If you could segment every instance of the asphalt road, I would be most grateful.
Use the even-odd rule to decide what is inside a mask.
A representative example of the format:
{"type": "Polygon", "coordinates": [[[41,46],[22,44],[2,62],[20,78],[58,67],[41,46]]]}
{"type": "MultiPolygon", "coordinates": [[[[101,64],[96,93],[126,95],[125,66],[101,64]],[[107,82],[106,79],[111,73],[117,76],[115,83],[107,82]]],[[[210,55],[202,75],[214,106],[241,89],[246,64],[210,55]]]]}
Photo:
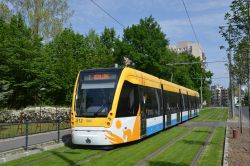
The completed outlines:
{"type": "MultiPolygon", "coordinates": [[[[12,138],[8,139],[0,140],[0,153],[2,152],[9,151],[15,149],[23,148],[25,145],[25,136],[21,136],[21,137],[12,138]]],[[[28,144],[29,146],[34,145],[51,141],[56,140],[58,139],[58,135],[57,131],[53,131],[51,132],[43,133],[31,135],[29,135],[28,140],[28,144]]],[[[70,133],[70,129],[65,129],[67,130],[61,130],[60,133],[60,137],[63,141],[66,137],[69,137],[70,133]]]]}

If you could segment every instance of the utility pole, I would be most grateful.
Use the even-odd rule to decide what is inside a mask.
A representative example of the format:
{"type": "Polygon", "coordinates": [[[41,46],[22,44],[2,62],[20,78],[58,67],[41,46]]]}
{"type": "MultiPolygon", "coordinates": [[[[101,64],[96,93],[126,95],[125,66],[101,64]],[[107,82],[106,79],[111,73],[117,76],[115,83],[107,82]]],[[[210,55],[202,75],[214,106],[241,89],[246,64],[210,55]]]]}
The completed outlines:
{"type": "Polygon", "coordinates": [[[232,50],[231,35],[231,27],[229,24],[229,32],[228,30],[229,34],[229,51],[228,55],[229,67],[229,84],[230,94],[231,92],[230,96],[231,98],[230,102],[231,100],[230,104],[232,115],[233,120],[235,116],[234,113],[234,89],[233,85],[232,72],[232,58],[231,60],[232,54],[232,50]]]}
{"type": "Polygon", "coordinates": [[[202,84],[203,86],[202,82],[203,84],[203,78],[200,78],[201,85],[200,90],[201,98],[200,96],[201,100],[201,109],[203,105],[203,94],[202,87],[203,89],[202,84]]]}
{"type": "Polygon", "coordinates": [[[195,79],[200,79],[200,85],[201,83],[200,90],[200,101],[201,107],[202,109],[203,101],[203,89],[202,91],[203,87],[203,79],[206,79],[201,77],[199,78],[192,78],[195,79]]]}

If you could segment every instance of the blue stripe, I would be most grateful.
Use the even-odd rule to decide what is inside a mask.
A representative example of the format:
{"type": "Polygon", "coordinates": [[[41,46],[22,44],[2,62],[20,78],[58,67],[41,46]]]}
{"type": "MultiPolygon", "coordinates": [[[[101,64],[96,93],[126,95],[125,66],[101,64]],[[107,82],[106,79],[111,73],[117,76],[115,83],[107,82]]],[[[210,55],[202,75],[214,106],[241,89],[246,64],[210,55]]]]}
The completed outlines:
{"type": "Polygon", "coordinates": [[[176,125],[177,123],[177,119],[171,119],[171,125],[176,125]]]}
{"type": "Polygon", "coordinates": [[[188,120],[188,115],[184,115],[186,116],[182,116],[182,121],[188,120]]]}
{"type": "Polygon", "coordinates": [[[146,134],[147,136],[157,132],[163,130],[163,123],[159,123],[161,124],[155,124],[157,125],[150,126],[146,128],[146,134]]]}

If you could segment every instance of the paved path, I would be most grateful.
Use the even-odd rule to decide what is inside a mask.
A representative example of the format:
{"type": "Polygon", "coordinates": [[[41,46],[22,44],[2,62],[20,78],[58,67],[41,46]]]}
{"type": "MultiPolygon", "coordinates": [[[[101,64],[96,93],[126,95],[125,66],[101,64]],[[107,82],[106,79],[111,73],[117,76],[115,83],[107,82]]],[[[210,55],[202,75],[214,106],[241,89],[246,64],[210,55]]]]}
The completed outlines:
{"type": "MultiPolygon", "coordinates": [[[[19,137],[7,139],[0,140],[0,153],[3,152],[21,148],[25,146],[25,136],[20,136],[22,137],[19,137]]],[[[56,140],[57,140],[57,131],[53,131],[51,132],[43,133],[31,135],[29,135],[28,144],[29,146],[34,145],[51,141],[56,140]]],[[[65,129],[67,130],[61,130],[60,133],[60,137],[63,141],[66,137],[69,137],[70,133],[70,129],[65,129]]]]}
{"type": "Polygon", "coordinates": [[[250,128],[250,118],[249,111],[248,107],[242,107],[242,117],[243,127],[248,128],[250,128]]]}

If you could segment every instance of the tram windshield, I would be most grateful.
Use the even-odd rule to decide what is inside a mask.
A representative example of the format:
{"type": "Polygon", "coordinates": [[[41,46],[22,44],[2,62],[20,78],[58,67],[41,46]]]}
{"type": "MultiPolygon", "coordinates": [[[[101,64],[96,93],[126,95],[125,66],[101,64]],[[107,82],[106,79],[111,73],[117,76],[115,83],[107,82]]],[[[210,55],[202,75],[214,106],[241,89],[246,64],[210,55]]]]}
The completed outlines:
{"type": "Polygon", "coordinates": [[[117,75],[113,73],[80,73],[80,76],[77,89],[76,96],[76,100],[75,107],[76,117],[106,117],[109,112],[111,109],[112,104],[117,80],[117,75]]]}

